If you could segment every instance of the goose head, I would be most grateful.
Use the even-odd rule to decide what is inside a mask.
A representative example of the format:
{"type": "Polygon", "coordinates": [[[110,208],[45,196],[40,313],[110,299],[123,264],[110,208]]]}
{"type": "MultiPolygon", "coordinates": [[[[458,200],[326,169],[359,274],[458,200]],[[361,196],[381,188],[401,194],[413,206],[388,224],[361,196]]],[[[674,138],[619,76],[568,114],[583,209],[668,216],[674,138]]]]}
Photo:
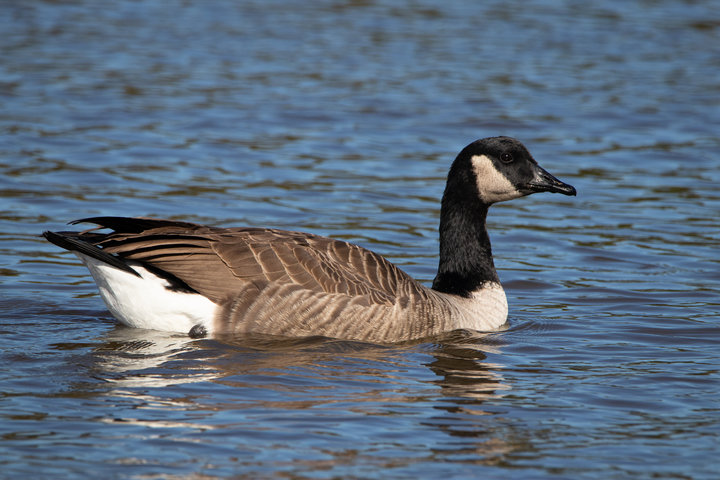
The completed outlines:
{"type": "Polygon", "coordinates": [[[508,137],[493,137],[478,140],[470,144],[459,153],[451,168],[448,189],[474,190],[482,203],[488,205],[540,192],[561,193],[565,195],[576,195],[575,188],[559,180],[539,166],[526,147],[516,139],[508,137]]]}

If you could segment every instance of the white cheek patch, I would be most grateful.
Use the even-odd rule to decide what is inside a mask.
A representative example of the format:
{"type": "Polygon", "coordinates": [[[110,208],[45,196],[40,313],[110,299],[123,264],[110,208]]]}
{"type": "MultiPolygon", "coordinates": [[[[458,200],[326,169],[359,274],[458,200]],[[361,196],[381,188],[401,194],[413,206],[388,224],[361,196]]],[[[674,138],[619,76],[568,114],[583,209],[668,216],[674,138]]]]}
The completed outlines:
{"type": "Polygon", "coordinates": [[[502,173],[497,170],[493,164],[491,159],[484,155],[477,155],[470,158],[475,176],[478,189],[481,199],[487,204],[513,199],[523,196],[502,173]]]}

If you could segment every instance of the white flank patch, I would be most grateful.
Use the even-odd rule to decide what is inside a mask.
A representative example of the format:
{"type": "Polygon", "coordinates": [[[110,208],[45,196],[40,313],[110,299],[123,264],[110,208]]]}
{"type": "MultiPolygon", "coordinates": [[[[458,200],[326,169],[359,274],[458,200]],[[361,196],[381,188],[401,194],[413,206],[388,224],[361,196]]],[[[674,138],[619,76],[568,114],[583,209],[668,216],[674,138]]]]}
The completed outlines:
{"type": "Polygon", "coordinates": [[[489,204],[521,197],[522,196],[507,178],[495,168],[491,159],[484,155],[477,155],[470,158],[476,178],[477,187],[481,198],[484,202],[489,204]]]}
{"type": "Polygon", "coordinates": [[[142,277],[141,278],[121,270],[88,256],[74,252],[88,268],[98,287],[100,294],[108,309],[117,320],[130,327],[188,333],[192,327],[198,324],[204,325],[208,333],[212,332],[217,305],[203,295],[171,291],[167,289],[168,281],[150,272],[141,266],[128,262],[142,277]]]}

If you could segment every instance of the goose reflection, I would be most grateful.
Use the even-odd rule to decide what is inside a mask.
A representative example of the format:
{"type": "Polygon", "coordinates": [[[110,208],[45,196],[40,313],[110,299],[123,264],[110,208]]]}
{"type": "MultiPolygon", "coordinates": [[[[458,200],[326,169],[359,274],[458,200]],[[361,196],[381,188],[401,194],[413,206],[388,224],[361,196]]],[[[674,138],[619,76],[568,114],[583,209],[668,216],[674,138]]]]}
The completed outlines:
{"type": "MultiPolygon", "coordinates": [[[[215,431],[219,436],[253,437],[260,432],[283,443],[290,422],[293,433],[324,444],[328,438],[346,438],[348,430],[359,425],[413,444],[416,440],[410,432],[430,428],[442,434],[428,448],[426,456],[469,454],[477,462],[515,449],[497,424],[499,418],[485,407],[501,398],[511,388],[501,374],[502,366],[487,360],[501,354],[501,336],[458,333],[428,342],[386,346],[321,338],[290,339],[264,336],[191,339],[185,336],[117,327],[105,335],[92,351],[94,375],[107,381],[104,393],[111,401],[134,406],[102,421],[115,425],[168,428],[180,434],[215,431]]],[[[328,447],[326,452],[342,464],[342,450],[328,447]]]]}
{"type": "Polygon", "coordinates": [[[497,334],[472,334],[465,332],[444,339],[433,353],[434,360],[426,365],[439,377],[433,382],[441,388],[443,395],[449,399],[455,399],[457,403],[455,408],[464,409],[481,405],[485,400],[501,398],[510,387],[501,374],[502,366],[487,360],[488,354],[499,354],[502,344],[497,334]]]}
{"type": "MultiPolygon", "coordinates": [[[[500,374],[501,366],[487,361],[487,354],[499,354],[501,346],[496,337],[477,334],[455,333],[429,343],[413,343],[387,346],[319,337],[287,338],[260,335],[254,336],[222,336],[209,339],[191,339],[185,335],[133,329],[118,326],[103,336],[93,350],[93,373],[112,386],[115,394],[119,389],[160,388],[183,384],[206,382],[221,386],[249,389],[253,394],[236,390],[237,401],[233,405],[252,403],[285,408],[303,408],[313,405],[352,401],[363,403],[416,402],[418,396],[436,395],[439,386],[444,408],[477,412],[484,401],[501,396],[510,388],[500,374]],[[428,378],[426,367],[436,376],[428,378]],[[278,399],[278,392],[285,392],[278,399]]],[[[208,397],[218,390],[208,385],[208,397]]],[[[223,397],[229,393],[221,389],[223,397]]]]}
{"type": "Polygon", "coordinates": [[[200,346],[186,335],[122,327],[118,326],[98,339],[100,343],[93,349],[94,367],[96,375],[117,388],[128,387],[165,387],[185,383],[193,383],[210,380],[217,376],[215,369],[203,367],[196,362],[181,362],[177,364],[172,363],[201,350],[200,346]]]}
{"type": "Polygon", "coordinates": [[[445,441],[432,449],[432,456],[444,458],[460,458],[462,463],[485,464],[495,464],[506,456],[522,447],[523,434],[508,426],[496,413],[499,400],[511,389],[511,385],[502,375],[503,366],[489,361],[487,357],[501,354],[502,334],[467,334],[448,337],[433,352],[434,360],[427,365],[438,377],[432,382],[441,389],[433,407],[434,413],[424,423],[442,432],[447,436],[445,441]]]}

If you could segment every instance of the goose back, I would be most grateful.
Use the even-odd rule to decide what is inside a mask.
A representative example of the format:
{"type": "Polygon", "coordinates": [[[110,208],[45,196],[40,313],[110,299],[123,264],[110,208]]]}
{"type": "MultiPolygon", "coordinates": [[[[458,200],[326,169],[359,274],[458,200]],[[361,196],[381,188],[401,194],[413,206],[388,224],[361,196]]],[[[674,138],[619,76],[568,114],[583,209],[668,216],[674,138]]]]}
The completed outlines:
{"type": "MultiPolygon", "coordinates": [[[[265,228],[219,228],[181,222],[175,225],[163,220],[139,219],[146,228],[122,228],[107,217],[85,219],[116,231],[106,234],[90,232],[80,234],[79,238],[102,248],[104,252],[157,268],[181,280],[193,290],[219,304],[234,296],[238,288],[248,285],[261,289],[269,283],[281,285],[296,285],[311,292],[362,296],[368,304],[391,304],[400,292],[398,285],[417,282],[382,256],[357,245],[342,241],[307,233],[265,228]]],[[[122,225],[139,226],[124,217],[122,225]]]]}

